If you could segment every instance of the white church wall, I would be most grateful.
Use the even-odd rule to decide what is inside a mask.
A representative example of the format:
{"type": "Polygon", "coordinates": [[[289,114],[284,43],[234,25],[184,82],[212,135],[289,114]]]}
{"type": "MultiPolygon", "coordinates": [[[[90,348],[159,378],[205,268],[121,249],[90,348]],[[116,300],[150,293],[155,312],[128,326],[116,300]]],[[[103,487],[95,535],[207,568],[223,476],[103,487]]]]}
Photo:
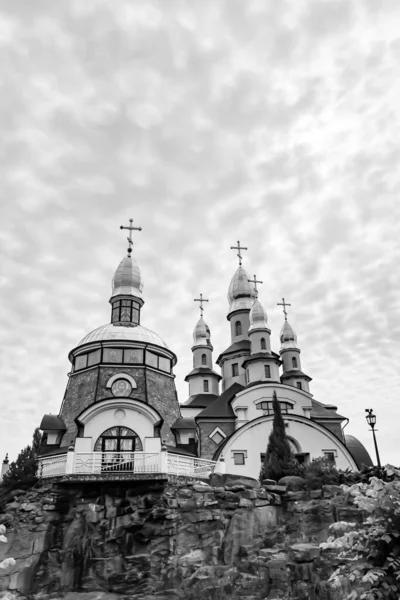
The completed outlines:
{"type": "MultiPolygon", "coordinates": [[[[237,431],[222,449],[222,454],[225,460],[226,472],[241,475],[258,478],[261,466],[260,454],[265,453],[272,426],[272,417],[266,417],[255,423],[248,423],[241,429],[237,431]],[[244,465],[235,464],[234,453],[245,453],[244,465]]],[[[289,423],[287,435],[295,440],[301,452],[309,452],[310,460],[323,456],[325,452],[333,452],[335,456],[336,466],[341,469],[357,469],[356,465],[347,451],[343,447],[333,434],[326,432],[312,422],[300,422],[285,416],[285,420],[289,423]]]]}
{"type": "Polygon", "coordinates": [[[234,411],[238,406],[247,406],[247,420],[251,420],[261,417],[261,411],[256,408],[256,403],[260,401],[272,402],[274,389],[280,402],[287,402],[293,406],[289,414],[297,414],[301,416],[306,416],[302,407],[307,407],[311,408],[311,396],[308,394],[293,387],[286,386],[275,383],[268,383],[248,388],[237,394],[231,405],[234,411]]]}
{"type": "Polygon", "coordinates": [[[117,426],[126,427],[132,429],[139,437],[142,443],[145,437],[154,437],[154,426],[146,416],[133,409],[124,408],[123,410],[112,407],[98,413],[85,424],[84,433],[85,437],[92,437],[92,451],[95,443],[102,433],[108,429],[117,426]]]}

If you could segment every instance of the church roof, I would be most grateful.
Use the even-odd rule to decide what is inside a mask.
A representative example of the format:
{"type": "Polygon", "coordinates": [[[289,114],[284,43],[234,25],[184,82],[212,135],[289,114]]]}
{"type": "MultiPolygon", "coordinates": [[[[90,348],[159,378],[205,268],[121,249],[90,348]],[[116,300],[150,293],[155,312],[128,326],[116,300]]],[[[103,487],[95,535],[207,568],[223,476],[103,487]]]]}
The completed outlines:
{"type": "Polygon", "coordinates": [[[325,405],[313,399],[311,401],[312,403],[311,418],[316,420],[321,419],[326,419],[343,420],[347,418],[341,415],[336,412],[336,408],[332,405],[325,405]]]}
{"type": "Polygon", "coordinates": [[[199,418],[235,418],[235,415],[231,406],[230,402],[238,393],[244,389],[244,386],[238,383],[234,383],[227,389],[211,404],[195,417],[196,421],[199,418]]]}
{"type": "Polygon", "coordinates": [[[47,430],[45,431],[65,431],[67,428],[64,421],[62,417],[58,416],[59,415],[46,414],[42,419],[40,426],[41,431],[47,430]]]}
{"type": "Polygon", "coordinates": [[[285,379],[295,377],[301,377],[305,378],[309,381],[312,381],[312,378],[311,378],[299,369],[292,369],[294,370],[284,371],[281,376],[281,379],[285,379]]]}
{"type": "Polygon", "coordinates": [[[258,360],[267,359],[271,359],[280,364],[281,364],[281,361],[280,356],[273,352],[272,353],[266,352],[259,352],[253,354],[245,359],[243,363],[242,362],[242,366],[244,369],[248,363],[254,362],[258,360]]]}
{"type": "Polygon", "coordinates": [[[240,264],[230,283],[228,291],[228,300],[230,305],[229,314],[237,310],[250,310],[256,297],[256,293],[253,286],[249,282],[250,277],[245,269],[240,264]]]}
{"type": "Polygon", "coordinates": [[[150,343],[164,348],[169,349],[167,345],[158,334],[140,325],[134,326],[125,326],[117,324],[109,323],[94,330],[85,336],[80,342],[78,346],[93,342],[114,340],[123,341],[136,341],[144,343],[150,343]]]}
{"type": "Polygon", "coordinates": [[[218,398],[218,396],[213,394],[205,393],[201,393],[203,394],[198,394],[190,396],[188,400],[182,406],[200,407],[204,407],[204,408],[208,406],[218,398]]]}
{"type": "Polygon", "coordinates": [[[195,418],[187,418],[183,417],[185,418],[179,418],[172,424],[171,429],[196,429],[196,425],[194,419],[195,418]]]}
{"type": "Polygon", "coordinates": [[[373,466],[373,462],[368,452],[362,443],[355,437],[351,435],[345,435],[345,442],[348,449],[351,453],[359,469],[361,469],[363,465],[367,466],[373,466]]]}
{"type": "Polygon", "coordinates": [[[236,342],[232,343],[227,349],[220,354],[216,362],[219,364],[220,359],[224,356],[228,354],[233,354],[242,350],[249,351],[250,353],[251,342],[247,339],[243,339],[243,340],[236,342]]]}
{"type": "Polygon", "coordinates": [[[218,378],[218,380],[222,379],[221,375],[220,375],[209,367],[199,367],[194,369],[185,377],[185,381],[189,381],[187,380],[192,376],[200,374],[205,375],[210,375],[218,378]]]}

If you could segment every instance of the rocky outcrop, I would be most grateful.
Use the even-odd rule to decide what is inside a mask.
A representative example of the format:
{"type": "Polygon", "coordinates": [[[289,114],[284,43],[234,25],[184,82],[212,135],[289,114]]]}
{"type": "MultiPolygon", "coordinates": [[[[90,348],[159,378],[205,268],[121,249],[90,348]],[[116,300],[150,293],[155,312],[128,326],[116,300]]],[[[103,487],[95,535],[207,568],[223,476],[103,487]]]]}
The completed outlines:
{"type": "MultiPolygon", "coordinates": [[[[96,600],[127,598],[138,600],[163,599],[246,599],[288,597],[301,599],[336,598],[327,581],[335,566],[335,560],[320,553],[319,543],[327,540],[329,524],[343,519],[343,511],[354,511],[338,486],[325,486],[318,497],[312,498],[300,481],[261,484],[251,479],[236,480],[214,476],[210,485],[191,479],[177,478],[166,481],[64,484],[40,485],[25,494],[14,494],[0,518],[7,527],[8,543],[0,545],[0,561],[9,556],[15,557],[16,564],[0,573],[0,589],[37,600],[67,599],[96,600]]],[[[356,518],[362,518],[359,510],[356,518]]]]}

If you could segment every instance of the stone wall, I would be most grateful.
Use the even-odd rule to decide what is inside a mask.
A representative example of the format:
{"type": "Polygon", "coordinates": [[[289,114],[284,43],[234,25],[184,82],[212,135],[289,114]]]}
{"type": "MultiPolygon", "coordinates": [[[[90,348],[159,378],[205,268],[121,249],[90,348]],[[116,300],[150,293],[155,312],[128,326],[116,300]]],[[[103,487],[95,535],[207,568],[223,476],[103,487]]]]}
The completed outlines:
{"type": "Polygon", "coordinates": [[[0,590],[18,593],[33,600],[88,599],[92,591],[98,599],[167,600],[248,600],[282,598],[302,600],[320,598],[335,600],[342,597],[326,582],[337,565],[336,557],[322,555],[318,544],[328,537],[328,526],[336,520],[362,518],[361,513],[349,505],[339,486],[325,486],[323,490],[305,491],[299,482],[289,480],[288,485],[261,485],[253,480],[213,475],[211,485],[191,479],[172,478],[168,481],[97,483],[39,485],[29,492],[13,492],[0,519],[7,527],[8,544],[0,544],[0,560],[11,555],[16,559],[16,565],[0,572],[0,590]]]}
{"type": "Polygon", "coordinates": [[[235,425],[234,421],[227,421],[217,420],[213,421],[199,420],[198,422],[200,443],[201,457],[207,459],[212,460],[215,453],[219,446],[209,437],[216,427],[219,427],[226,435],[228,438],[235,430],[235,425]]]}

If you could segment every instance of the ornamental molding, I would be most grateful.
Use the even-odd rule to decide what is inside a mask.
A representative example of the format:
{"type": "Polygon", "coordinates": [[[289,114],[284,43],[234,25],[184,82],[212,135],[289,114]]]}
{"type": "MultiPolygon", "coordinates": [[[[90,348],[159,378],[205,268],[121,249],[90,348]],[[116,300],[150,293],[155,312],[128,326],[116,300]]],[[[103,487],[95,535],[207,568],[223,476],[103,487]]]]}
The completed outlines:
{"type": "Polygon", "coordinates": [[[115,398],[97,402],[86,409],[77,417],[77,421],[82,424],[85,425],[91,420],[101,413],[111,409],[119,409],[133,411],[143,415],[154,425],[158,424],[161,419],[157,411],[149,405],[133,399],[115,398]]]}
{"type": "Polygon", "coordinates": [[[106,384],[106,388],[111,388],[114,382],[119,379],[124,379],[128,381],[131,385],[133,389],[137,389],[137,384],[134,378],[131,376],[123,372],[121,372],[114,375],[108,380],[106,384]]]}

